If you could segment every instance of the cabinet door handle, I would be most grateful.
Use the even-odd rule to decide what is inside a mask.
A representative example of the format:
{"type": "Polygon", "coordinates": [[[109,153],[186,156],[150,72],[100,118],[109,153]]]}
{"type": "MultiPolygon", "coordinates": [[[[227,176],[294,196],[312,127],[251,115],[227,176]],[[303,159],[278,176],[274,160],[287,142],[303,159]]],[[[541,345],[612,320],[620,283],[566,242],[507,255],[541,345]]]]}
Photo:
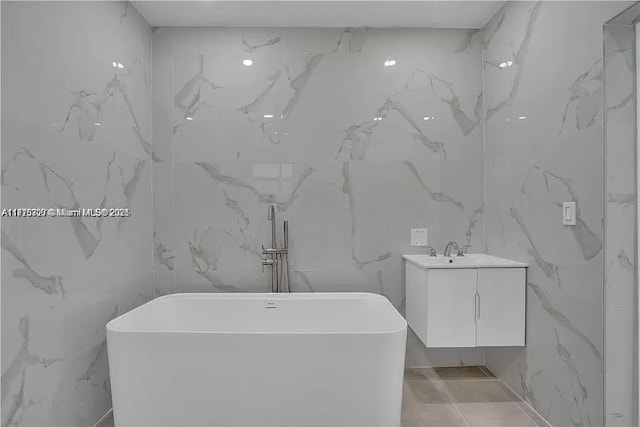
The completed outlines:
{"type": "Polygon", "coordinates": [[[476,293],[478,292],[474,293],[474,319],[477,324],[478,315],[477,311],[478,307],[477,300],[478,294],[476,293]]]}
{"type": "Polygon", "coordinates": [[[475,296],[475,309],[476,323],[480,318],[480,296],[476,291],[475,296]]]}

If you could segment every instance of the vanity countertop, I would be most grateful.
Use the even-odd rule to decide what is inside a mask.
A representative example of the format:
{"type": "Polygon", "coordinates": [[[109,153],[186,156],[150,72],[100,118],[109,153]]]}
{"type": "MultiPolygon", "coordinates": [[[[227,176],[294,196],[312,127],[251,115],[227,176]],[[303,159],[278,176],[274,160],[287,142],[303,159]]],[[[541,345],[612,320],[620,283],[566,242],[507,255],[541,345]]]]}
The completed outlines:
{"type": "Polygon", "coordinates": [[[404,259],[420,267],[427,269],[435,268],[439,269],[446,268],[450,269],[453,268],[519,268],[528,267],[528,264],[521,262],[484,254],[476,254],[472,253],[461,256],[452,255],[451,257],[445,257],[441,255],[434,257],[425,254],[417,255],[403,255],[404,259]]]}

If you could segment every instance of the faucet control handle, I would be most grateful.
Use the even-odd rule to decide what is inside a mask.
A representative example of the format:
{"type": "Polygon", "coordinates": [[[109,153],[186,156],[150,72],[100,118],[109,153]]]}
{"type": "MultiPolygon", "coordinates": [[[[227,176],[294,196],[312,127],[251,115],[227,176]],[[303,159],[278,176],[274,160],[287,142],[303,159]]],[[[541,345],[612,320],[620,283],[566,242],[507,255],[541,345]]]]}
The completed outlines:
{"type": "Polygon", "coordinates": [[[472,246],[469,243],[458,248],[457,255],[458,256],[463,256],[467,253],[467,249],[472,246]]]}
{"type": "Polygon", "coordinates": [[[437,253],[435,248],[431,246],[427,246],[427,250],[429,251],[429,256],[432,257],[437,257],[437,253]]]}
{"type": "Polygon", "coordinates": [[[264,248],[263,246],[262,250],[262,254],[266,255],[273,254],[286,254],[288,253],[288,249],[286,248],[264,248]]]}
{"type": "Polygon", "coordinates": [[[276,264],[276,261],[272,259],[261,259],[261,269],[264,274],[264,267],[265,265],[272,266],[273,269],[273,265],[276,264]]]}

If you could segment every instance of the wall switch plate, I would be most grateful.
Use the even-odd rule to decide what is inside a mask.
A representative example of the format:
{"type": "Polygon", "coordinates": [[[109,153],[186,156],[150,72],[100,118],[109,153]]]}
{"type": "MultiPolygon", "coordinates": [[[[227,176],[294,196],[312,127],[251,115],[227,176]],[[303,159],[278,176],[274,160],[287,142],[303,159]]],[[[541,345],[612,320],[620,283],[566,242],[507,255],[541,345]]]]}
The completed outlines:
{"type": "Polygon", "coordinates": [[[576,201],[570,202],[563,202],[562,207],[562,221],[563,225],[576,225],[576,201]]]}
{"type": "Polygon", "coordinates": [[[424,247],[428,246],[428,229],[424,228],[422,229],[411,229],[411,246],[416,247],[424,247]]]}

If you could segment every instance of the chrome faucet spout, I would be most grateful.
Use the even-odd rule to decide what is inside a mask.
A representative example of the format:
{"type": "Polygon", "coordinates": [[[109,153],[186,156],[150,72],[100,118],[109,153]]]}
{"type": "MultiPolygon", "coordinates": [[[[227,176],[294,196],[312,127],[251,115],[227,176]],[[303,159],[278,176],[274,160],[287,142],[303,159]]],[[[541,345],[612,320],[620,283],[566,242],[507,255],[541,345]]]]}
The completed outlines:
{"type": "Polygon", "coordinates": [[[447,257],[451,257],[451,249],[458,250],[458,245],[455,241],[451,241],[446,245],[443,256],[447,257]]]}

